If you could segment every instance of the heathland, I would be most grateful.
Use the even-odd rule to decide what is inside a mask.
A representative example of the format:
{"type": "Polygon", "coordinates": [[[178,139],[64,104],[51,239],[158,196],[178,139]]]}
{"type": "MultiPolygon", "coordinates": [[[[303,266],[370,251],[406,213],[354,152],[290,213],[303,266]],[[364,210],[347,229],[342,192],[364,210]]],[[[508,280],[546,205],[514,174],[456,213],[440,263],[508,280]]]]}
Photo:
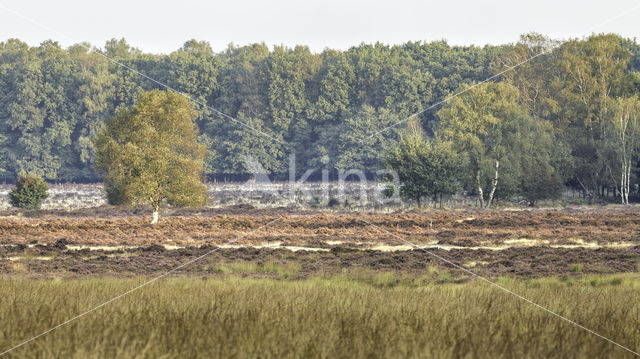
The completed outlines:
{"type": "Polygon", "coordinates": [[[148,210],[128,210],[108,207],[70,211],[5,212],[0,222],[0,322],[0,349],[7,349],[169,271],[179,269],[7,354],[11,357],[256,357],[608,357],[633,357],[630,352],[505,291],[505,288],[632,350],[640,350],[640,248],[637,206],[625,206],[491,211],[478,209],[402,211],[388,214],[280,209],[235,209],[169,210],[159,224],[148,225],[148,210]]]}
{"type": "Polygon", "coordinates": [[[362,45],[343,51],[326,50],[314,55],[305,47],[232,46],[216,54],[206,42],[189,41],[171,55],[145,55],[122,40],[110,40],[102,50],[80,44],[64,49],[51,40],[33,48],[15,39],[0,43],[0,179],[16,183],[10,210],[3,199],[8,187],[0,186],[0,354],[16,357],[479,357],[625,357],[640,353],[640,220],[638,216],[640,139],[640,45],[614,34],[598,34],[561,43],[538,34],[527,34],[516,44],[480,47],[451,47],[444,42],[362,45]],[[55,185],[48,198],[43,178],[51,182],[103,181],[105,186],[55,185]],[[343,185],[347,176],[357,180],[345,194],[343,185]],[[243,185],[215,184],[229,180],[249,180],[243,185]],[[447,211],[426,209],[437,204],[447,211]],[[322,184],[302,183],[322,178],[322,184]]]}

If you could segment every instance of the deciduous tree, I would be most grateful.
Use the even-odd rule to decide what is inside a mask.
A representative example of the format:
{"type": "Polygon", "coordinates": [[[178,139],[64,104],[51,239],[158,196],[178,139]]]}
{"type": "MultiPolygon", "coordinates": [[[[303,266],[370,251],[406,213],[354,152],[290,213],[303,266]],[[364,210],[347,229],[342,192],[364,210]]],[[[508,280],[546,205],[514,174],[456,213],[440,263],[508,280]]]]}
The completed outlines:
{"type": "Polygon", "coordinates": [[[198,135],[194,120],[195,114],[188,100],[179,94],[155,90],[143,94],[138,101],[131,109],[123,110],[116,116],[107,122],[105,127],[96,137],[95,144],[97,151],[96,166],[105,173],[105,187],[110,202],[116,204],[150,204],[153,209],[152,225],[157,222],[161,205],[165,202],[174,206],[201,206],[207,202],[206,188],[201,180],[205,151],[204,146],[198,143],[198,135]]]}
{"type": "Polygon", "coordinates": [[[430,195],[435,199],[440,196],[440,205],[442,209],[442,195],[454,194],[459,188],[459,179],[462,167],[461,158],[455,151],[451,143],[439,142],[434,142],[425,138],[423,132],[414,127],[409,134],[404,136],[397,147],[387,154],[385,161],[386,166],[396,172],[401,183],[400,194],[404,197],[415,200],[421,205],[421,199],[430,195]]]}

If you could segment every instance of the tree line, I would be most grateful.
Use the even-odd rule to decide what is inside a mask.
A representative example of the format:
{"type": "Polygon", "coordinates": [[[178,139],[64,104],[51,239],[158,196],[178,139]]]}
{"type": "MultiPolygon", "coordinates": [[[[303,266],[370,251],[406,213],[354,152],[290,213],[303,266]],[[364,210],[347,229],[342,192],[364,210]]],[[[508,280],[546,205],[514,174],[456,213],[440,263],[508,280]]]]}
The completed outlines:
{"type": "Polygon", "coordinates": [[[200,144],[206,148],[205,175],[218,177],[248,174],[246,156],[250,156],[272,175],[287,173],[290,153],[294,153],[298,172],[310,167],[327,166],[331,170],[356,168],[371,173],[392,162],[389,154],[410,142],[426,141],[432,148],[445,149],[455,156],[467,173],[454,175],[456,185],[475,195],[482,191],[483,201],[491,202],[493,197],[548,192],[549,185],[569,185],[583,190],[590,198],[602,197],[608,189],[625,199],[632,192],[637,168],[636,97],[640,88],[640,47],[635,41],[609,34],[561,43],[537,34],[527,34],[516,45],[452,47],[445,42],[410,42],[400,45],[364,44],[342,51],[328,49],[314,54],[305,46],[270,48],[263,44],[232,46],[215,53],[208,43],[191,40],[168,55],[147,54],[129,45],[124,39],[108,41],[102,48],[91,48],[90,44],[77,44],[65,49],[52,40],[33,48],[15,38],[0,44],[0,177],[12,182],[20,173],[33,173],[52,181],[99,181],[103,175],[95,170],[94,138],[107,120],[132,106],[145,91],[162,88],[156,83],[120,65],[134,69],[220,111],[269,136],[250,130],[204,106],[194,105],[200,144]],[[459,91],[468,91],[442,106],[422,113],[404,124],[379,132],[459,91]],[[547,52],[496,79],[493,83],[477,86],[479,82],[543,51],[547,52]],[[419,129],[421,139],[410,139],[419,129]]]}
{"type": "MultiPolygon", "coordinates": [[[[380,165],[379,157],[383,148],[397,139],[388,133],[377,137],[372,146],[359,148],[355,145],[364,135],[417,111],[451,93],[462,84],[481,80],[492,74],[493,59],[501,52],[500,47],[451,47],[444,42],[426,43],[409,43],[399,46],[371,45],[363,44],[345,51],[327,50],[315,55],[306,46],[269,48],[262,43],[239,47],[231,45],[224,51],[215,54],[207,42],[189,41],[176,51],[167,55],[146,54],[132,47],[123,40],[112,40],[97,50],[112,59],[190,96],[280,141],[275,141],[222,116],[204,106],[195,105],[196,119],[202,142],[207,148],[206,175],[244,174],[248,172],[245,159],[249,154],[270,173],[283,173],[287,171],[289,153],[295,153],[298,169],[316,166],[325,155],[331,159],[330,166],[356,167],[368,170],[380,165]]],[[[131,107],[144,91],[162,88],[157,84],[89,50],[89,44],[78,44],[63,50],[57,42],[48,41],[35,48],[13,39],[0,44],[0,177],[11,182],[21,172],[35,173],[49,180],[68,181],[94,181],[100,178],[93,165],[95,155],[92,140],[103,123],[122,109],[131,107]]],[[[425,124],[433,123],[433,113],[425,113],[425,124]]]]}
{"type": "Polygon", "coordinates": [[[495,197],[512,198],[517,195],[532,204],[539,200],[559,197],[566,184],[578,189],[591,201],[606,198],[617,198],[618,202],[628,204],[630,195],[637,194],[640,139],[640,73],[638,69],[638,45],[615,35],[595,35],[583,40],[571,40],[561,44],[536,34],[522,36],[521,42],[503,52],[497,71],[522,63],[516,70],[505,72],[502,81],[463,85],[459,90],[460,95],[447,102],[436,114],[437,120],[433,136],[424,136],[421,125],[413,124],[401,138],[400,143],[386,158],[386,165],[397,170],[404,185],[400,190],[404,196],[418,200],[425,196],[440,196],[454,193],[462,189],[478,198],[480,207],[490,207],[495,197]]]}

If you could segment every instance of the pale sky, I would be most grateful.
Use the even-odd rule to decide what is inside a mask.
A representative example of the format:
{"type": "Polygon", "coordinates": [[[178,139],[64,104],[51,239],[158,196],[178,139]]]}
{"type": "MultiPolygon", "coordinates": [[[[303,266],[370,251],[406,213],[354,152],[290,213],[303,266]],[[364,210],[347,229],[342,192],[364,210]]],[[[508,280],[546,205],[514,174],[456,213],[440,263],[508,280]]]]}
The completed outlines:
{"type": "Polygon", "coordinates": [[[215,51],[220,51],[232,42],[237,45],[259,42],[291,46],[298,44],[308,45],[315,53],[325,48],[344,49],[358,44],[379,42],[393,44],[422,40],[427,41],[446,39],[452,45],[466,45],[503,44],[517,41],[520,34],[534,31],[559,39],[584,36],[594,32],[614,32],[629,38],[640,37],[640,0],[581,1],[545,0],[521,2],[510,0],[472,1],[427,1],[395,0],[391,1],[305,0],[252,1],[248,0],[208,1],[179,0],[135,1],[114,0],[94,2],[83,0],[38,1],[26,0],[12,1],[0,0],[0,42],[10,38],[18,38],[32,45],[37,45],[44,40],[51,39],[58,41],[65,47],[74,43],[86,41],[101,48],[107,39],[125,37],[128,43],[146,52],[168,53],[179,48],[186,41],[192,38],[208,41],[215,51]],[[635,8],[635,10],[601,26],[597,25],[635,8]],[[7,8],[32,19],[37,25],[7,10],[7,8]]]}

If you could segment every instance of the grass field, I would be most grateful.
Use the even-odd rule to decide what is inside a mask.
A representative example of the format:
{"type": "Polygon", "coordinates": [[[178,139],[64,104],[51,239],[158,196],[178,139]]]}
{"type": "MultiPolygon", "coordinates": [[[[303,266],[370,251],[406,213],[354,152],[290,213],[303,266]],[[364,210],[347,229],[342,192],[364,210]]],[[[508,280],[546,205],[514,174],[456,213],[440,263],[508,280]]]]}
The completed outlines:
{"type": "MultiPolygon", "coordinates": [[[[575,357],[624,358],[633,355],[606,341],[481,281],[470,281],[459,284],[444,284],[385,273],[369,276],[346,273],[341,275],[300,280],[283,280],[244,278],[231,274],[224,279],[170,278],[153,283],[10,353],[7,357],[74,358],[127,357],[136,358],[211,357],[330,357],[359,358],[382,357],[435,357],[444,358],[489,357],[560,358],[575,357]]],[[[498,278],[500,284],[635,351],[640,349],[640,274],[584,276],[579,279],[544,278],[525,280],[498,278]]],[[[117,279],[45,280],[6,278],[0,281],[0,346],[4,350],[143,282],[144,278],[117,279]]]]}

